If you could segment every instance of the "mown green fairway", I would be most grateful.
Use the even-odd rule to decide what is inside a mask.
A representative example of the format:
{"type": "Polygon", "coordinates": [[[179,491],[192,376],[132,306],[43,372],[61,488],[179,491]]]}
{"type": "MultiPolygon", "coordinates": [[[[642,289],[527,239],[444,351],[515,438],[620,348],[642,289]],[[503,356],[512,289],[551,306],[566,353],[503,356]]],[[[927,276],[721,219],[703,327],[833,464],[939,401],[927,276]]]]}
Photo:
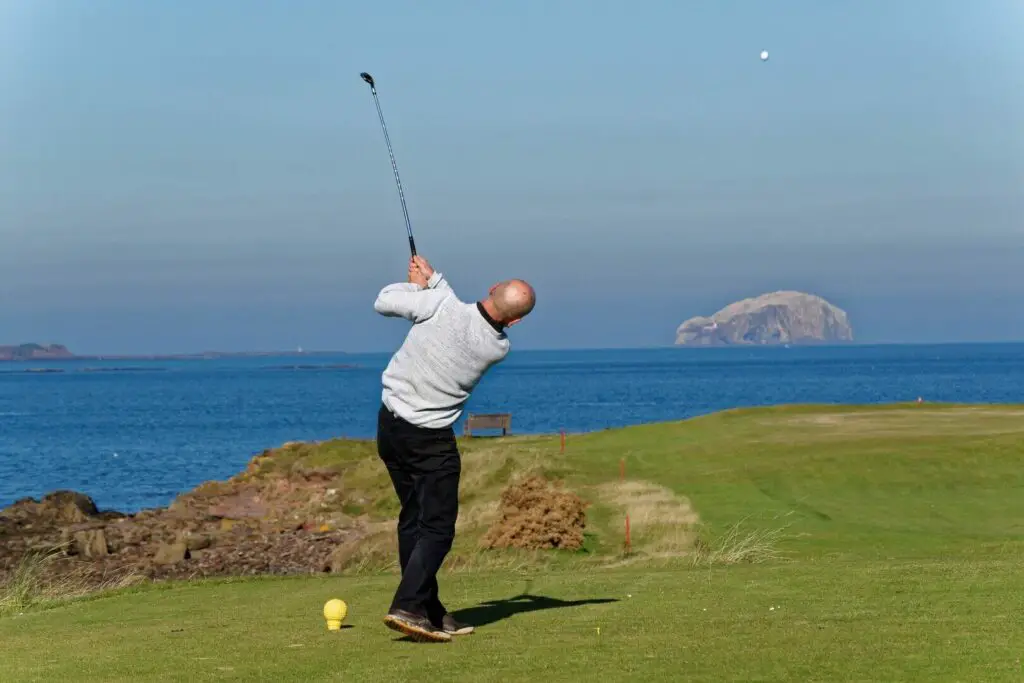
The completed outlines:
{"type": "Polygon", "coordinates": [[[539,457],[571,487],[594,499],[594,548],[587,558],[558,558],[545,569],[467,569],[442,576],[442,593],[448,606],[481,628],[444,646],[401,642],[380,623],[396,580],[389,574],[184,584],[134,590],[0,619],[0,681],[268,680],[669,681],[1023,681],[1024,673],[1024,407],[887,406],[883,407],[792,407],[729,412],[676,424],[655,425],[570,437],[566,455],[559,455],[557,437],[475,442],[467,447],[467,468],[494,461],[533,462],[539,457]],[[779,535],[781,557],[758,563],[696,562],[686,555],[656,559],[663,530],[648,496],[608,498],[618,482],[620,457],[626,459],[627,479],[667,490],[689,504],[701,520],[700,535],[715,551],[731,528],[779,535]],[[346,630],[326,632],[320,610],[330,597],[341,597],[351,605],[346,630]],[[611,501],[623,502],[638,520],[634,540],[640,556],[622,559],[620,512],[611,501]]]}

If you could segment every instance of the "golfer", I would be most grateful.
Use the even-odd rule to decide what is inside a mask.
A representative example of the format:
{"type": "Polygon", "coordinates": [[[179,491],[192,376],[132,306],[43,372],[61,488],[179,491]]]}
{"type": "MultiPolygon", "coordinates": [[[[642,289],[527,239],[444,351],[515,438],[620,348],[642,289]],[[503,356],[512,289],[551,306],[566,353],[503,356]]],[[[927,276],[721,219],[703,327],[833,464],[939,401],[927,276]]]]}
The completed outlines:
{"type": "Polygon", "coordinates": [[[436,575],[454,541],[461,463],[453,427],[474,387],[489,368],[504,359],[510,349],[506,329],[519,322],[535,307],[535,290],[523,280],[509,280],[493,285],[484,301],[464,303],[424,258],[417,256],[410,258],[407,282],[389,285],[380,292],[373,306],[380,315],[405,318],[414,324],[382,375],[382,403],[378,418],[377,445],[379,456],[388,470],[401,506],[397,527],[401,579],[384,624],[419,641],[451,641],[451,636],[471,633],[474,627],[456,622],[439,600],[436,575]]]}

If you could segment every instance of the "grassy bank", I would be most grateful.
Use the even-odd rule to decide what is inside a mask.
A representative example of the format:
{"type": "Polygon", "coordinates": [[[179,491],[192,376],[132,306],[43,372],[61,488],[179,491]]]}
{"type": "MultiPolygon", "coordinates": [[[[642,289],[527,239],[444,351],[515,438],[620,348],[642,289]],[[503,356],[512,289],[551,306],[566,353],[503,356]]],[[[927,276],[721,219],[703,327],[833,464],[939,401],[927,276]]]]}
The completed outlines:
{"type": "MultiPolygon", "coordinates": [[[[396,642],[380,623],[396,579],[388,570],[390,521],[363,545],[343,576],[182,584],[126,590],[0,619],[0,680],[41,680],[63,675],[79,680],[394,680],[400,676],[462,680],[707,680],[1021,680],[1024,633],[1019,597],[1024,590],[1024,488],[1018,475],[1024,462],[1024,407],[923,406],[787,407],[726,412],[684,422],[570,436],[563,455],[556,436],[467,442],[460,540],[441,586],[449,606],[481,626],[477,633],[441,647],[396,642]],[[495,514],[497,496],[509,476],[529,470],[560,479],[589,502],[587,546],[579,553],[488,552],[477,543],[495,514]],[[350,629],[328,634],[318,611],[330,596],[348,600],[350,629]],[[624,514],[631,516],[633,554],[624,554],[624,514]]],[[[367,446],[336,442],[276,455],[265,467],[344,467],[356,512],[385,520],[394,511],[390,492],[367,446]]]]}

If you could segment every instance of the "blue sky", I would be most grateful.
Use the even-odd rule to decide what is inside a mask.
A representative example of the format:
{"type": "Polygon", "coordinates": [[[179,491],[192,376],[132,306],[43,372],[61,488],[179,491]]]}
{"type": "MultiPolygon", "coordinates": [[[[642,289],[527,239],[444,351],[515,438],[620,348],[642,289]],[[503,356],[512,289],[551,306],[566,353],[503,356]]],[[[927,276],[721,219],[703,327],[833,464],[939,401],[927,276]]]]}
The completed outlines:
{"type": "Polygon", "coordinates": [[[387,153],[363,70],[375,75],[420,249],[469,301],[498,279],[524,276],[538,287],[538,309],[513,335],[519,348],[669,345],[678,322],[743,297],[786,287],[819,293],[849,311],[861,342],[1024,340],[1024,46],[1024,6],[1014,0],[864,2],[441,2],[155,2],[0,0],[0,342],[59,341],[81,352],[168,352],[213,349],[391,350],[406,331],[400,322],[376,317],[371,304],[381,285],[404,276],[408,245],[387,153]]]}

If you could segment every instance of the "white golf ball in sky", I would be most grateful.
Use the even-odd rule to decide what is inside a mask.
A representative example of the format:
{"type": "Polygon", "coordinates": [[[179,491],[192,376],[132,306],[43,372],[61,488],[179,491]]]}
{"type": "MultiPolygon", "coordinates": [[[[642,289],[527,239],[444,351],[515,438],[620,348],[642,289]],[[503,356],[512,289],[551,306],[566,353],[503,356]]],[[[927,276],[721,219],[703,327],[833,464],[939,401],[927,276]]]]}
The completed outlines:
{"type": "Polygon", "coordinates": [[[760,58],[763,62],[764,61],[768,60],[769,55],[767,50],[763,50],[760,54],[760,58]]]}

